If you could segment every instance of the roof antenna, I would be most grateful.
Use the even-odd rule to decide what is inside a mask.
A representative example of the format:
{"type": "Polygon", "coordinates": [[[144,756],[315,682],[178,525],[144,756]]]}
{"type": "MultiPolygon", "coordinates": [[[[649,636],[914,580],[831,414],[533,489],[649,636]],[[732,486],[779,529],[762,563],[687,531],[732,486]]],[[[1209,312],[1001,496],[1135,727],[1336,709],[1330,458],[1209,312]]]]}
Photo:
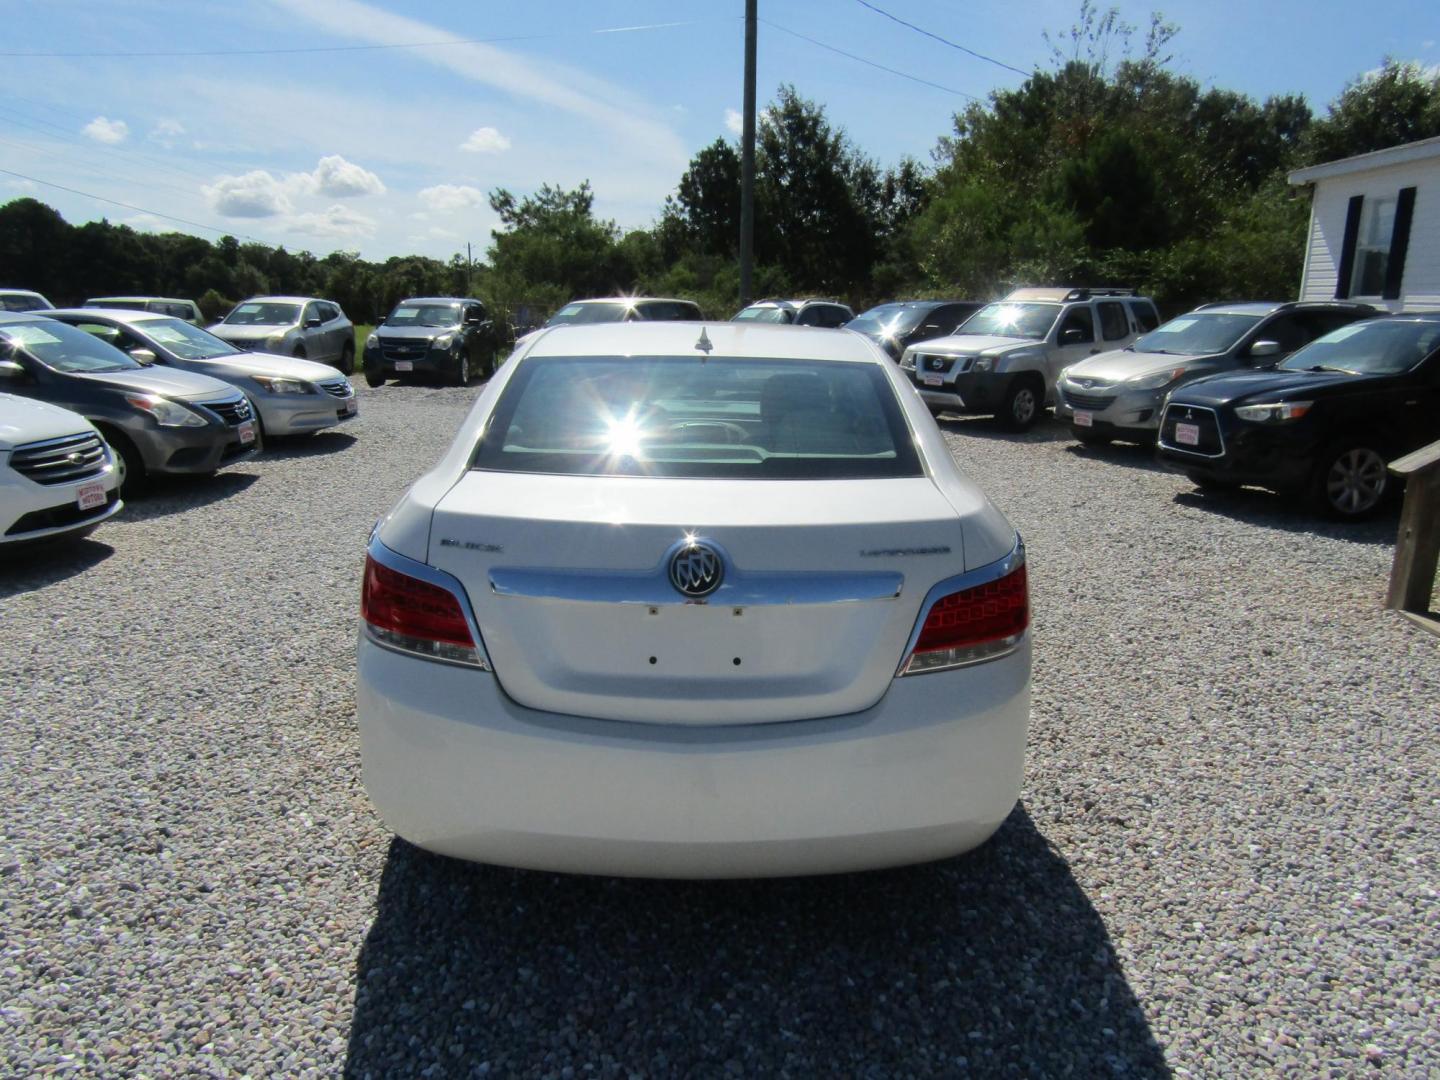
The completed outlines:
{"type": "Polygon", "coordinates": [[[714,347],[706,332],[706,328],[702,326],[701,334],[694,347],[698,350],[702,351],[705,355],[702,362],[706,359],[714,347]]]}

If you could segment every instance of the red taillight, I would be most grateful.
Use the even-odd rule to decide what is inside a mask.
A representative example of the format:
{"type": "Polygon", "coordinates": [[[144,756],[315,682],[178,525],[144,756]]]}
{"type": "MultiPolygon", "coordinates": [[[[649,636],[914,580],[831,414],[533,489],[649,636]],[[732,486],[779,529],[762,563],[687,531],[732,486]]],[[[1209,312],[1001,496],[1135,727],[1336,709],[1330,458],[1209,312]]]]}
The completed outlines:
{"type": "Polygon", "coordinates": [[[479,665],[479,654],[459,599],[449,590],[384,566],[367,556],[362,593],[362,617],[374,637],[383,644],[432,658],[479,665]]]}
{"type": "Polygon", "coordinates": [[[1029,624],[1028,583],[1024,563],[1001,578],[948,595],[935,602],[926,617],[914,649],[901,670],[902,675],[959,666],[1002,655],[1013,648],[1029,624]]]}

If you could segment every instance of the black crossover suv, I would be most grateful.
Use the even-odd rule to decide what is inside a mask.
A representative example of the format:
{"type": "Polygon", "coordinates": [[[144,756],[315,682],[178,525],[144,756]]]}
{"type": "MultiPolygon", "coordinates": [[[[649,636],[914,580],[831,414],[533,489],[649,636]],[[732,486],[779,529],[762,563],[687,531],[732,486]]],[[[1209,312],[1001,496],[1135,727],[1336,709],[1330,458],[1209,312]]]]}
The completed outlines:
{"type": "Polygon", "coordinates": [[[1202,488],[1251,484],[1306,495],[1319,509],[1342,518],[1360,518],[1379,507],[1393,485],[1386,463],[1440,438],[1440,313],[1380,317],[1353,323],[1327,334],[1289,356],[1273,370],[1231,373],[1198,380],[1176,390],[1166,401],[1159,434],[1159,457],[1183,467],[1189,477],[1202,488]]]}

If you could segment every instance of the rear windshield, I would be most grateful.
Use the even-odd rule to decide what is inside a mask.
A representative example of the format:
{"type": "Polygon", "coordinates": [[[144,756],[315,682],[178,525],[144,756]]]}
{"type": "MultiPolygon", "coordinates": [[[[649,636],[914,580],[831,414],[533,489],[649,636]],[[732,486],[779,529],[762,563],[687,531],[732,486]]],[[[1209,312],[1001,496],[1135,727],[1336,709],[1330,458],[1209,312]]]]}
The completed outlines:
{"type": "Polygon", "coordinates": [[[753,321],[786,324],[792,322],[795,316],[792,309],[775,305],[753,305],[739,311],[734,317],[732,321],[753,321]]]}
{"type": "Polygon", "coordinates": [[[625,321],[627,313],[631,310],[629,305],[621,303],[573,303],[564,307],[550,318],[545,325],[550,327],[565,325],[618,322],[625,321]]]}
{"type": "Polygon", "coordinates": [[[524,360],[502,393],[472,461],[475,469],[541,473],[813,480],[921,476],[921,465],[892,387],[877,365],[825,361],[680,357],[531,357],[524,360]]]}
{"type": "Polygon", "coordinates": [[[1202,355],[1226,352],[1261,321],[1259,316],[1233,313],[1193,313],[1173,319],[1135,341],[1133,347],[1136,352],[1178,355],[1202,355]]]}

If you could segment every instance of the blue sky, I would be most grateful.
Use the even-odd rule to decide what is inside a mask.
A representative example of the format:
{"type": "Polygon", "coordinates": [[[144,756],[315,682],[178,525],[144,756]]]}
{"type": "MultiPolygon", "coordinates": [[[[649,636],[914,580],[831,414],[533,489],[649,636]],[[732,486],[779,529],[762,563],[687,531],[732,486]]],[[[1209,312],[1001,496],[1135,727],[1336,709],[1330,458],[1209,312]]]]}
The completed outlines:
{"type": "MultiPolygon", "coordinates": [[[[397,0],[0,0],[5,35],[0,115],[0,200],[28,193],[56,207],[73,223],[103,217],[148,229],[177,228],[213,238],[220,232],[178,224],[160,215],[320,254],[343,247],[373,258],[415,252],[446,259],[470,242],[483,254],[494,220],[484,195],[499,185],[523,194],[548,181],[569,187],[590,179],[600,213],[630,228],[652,223],[694,151],[731,132],[741,104],[743,0],[531,0],[527,4],[397,0]]],[[[853,0],[760,0],[759,96],[762,107],[783,81],[820,103],[861,149],[888,166],[908,154],[924,161],[967,99],[1021,83],[1022,76],[919,35],[853,0]],[[939,88],[882,71],[835,50],[913,75],[939,88]]],[[[1431,0],[1375,0],[1362,9],[1337,2],[1182,0],[1161,9],[1179,28],[1172,67],[1204,83],[1254,95],[1302,92],[1317,111],[1384,56],[1440,65],[1440,5],[1431,0]]],[[[1062,30],[1075,20],[1078,2],[873,0],[874,6],[1024,71],[1049,62],[1041,31],[1062,30]]],[[[1152,6],[1121,3],[1121,15],[1144,30],[1152,6]]]]}

